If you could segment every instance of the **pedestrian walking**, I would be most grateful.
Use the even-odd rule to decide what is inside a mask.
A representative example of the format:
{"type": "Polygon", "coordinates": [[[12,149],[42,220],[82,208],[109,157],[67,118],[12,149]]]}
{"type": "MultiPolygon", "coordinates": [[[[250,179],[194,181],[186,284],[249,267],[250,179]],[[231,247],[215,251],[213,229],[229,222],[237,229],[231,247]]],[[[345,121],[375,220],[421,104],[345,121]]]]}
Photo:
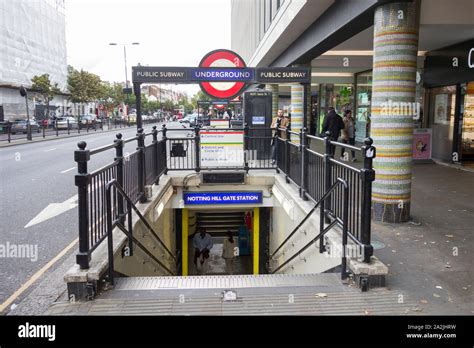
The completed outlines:
{"type": "MultiPolygon", "coordinates": [[[[345,126],[342,117],[338,115],[333,107],[330,107],[328,113],[325,118],[323,122],[323,126],[322,130],[323,132],[323,137],[328,130],[329,132],[329,140],[333,141],[337,141],[340,136],[342,130],[345,126]]],[[[335,145],[331,145],[330,147],[331,153],[330,151],[331,156],[334,156],[335,149],[335,145]]]]}
{"type": "Polygon", "coordinates": [[[278,142],[277,139],[278,137],[282,138],[282,135],[280,129],[282,127],[283,117],[283,112],[280,108],[277,113],[277,116],[273,118],[272,122],[271,127],[273,130],[273,134],[271,142],[271,152],[272,164],[276,164],[276,147],[278,142]]]}
{"type": "Polygon", "coordinates": [[[235,255],[236,257],[236,244],[231,231],[227,231],[227,236],[224,240],[223,247],[223,251],[222,256],[225,260],[226,266],[226,273],[232,275],[234,272],[234,264],[233,266],[235,255]]]}
{"type": "MultiPolygon", "coordinates": [[[[345,115],[343,120],[344,124],[344,128],[342,132],[342,142],[346,144],[353,145],[355,145],[355,122],[352,116],[352,114],[351,110],[346,110],[345,115]]],[[[351,153],[352,157],[351,158],[352,162],[356,162],[355,151],[351,149],[351,153]]],[[[345,149],[343,146],[341,149],[341,160],[345,160],[344,156],[345,154],[345,149]]]]}
{"type": "Polygon", "coordinates": [[[203,275],[206,274],[208,261],[210,254],[210,250],[212,249],[213,245],[212,237],[207,233],[204,228],[200,228],[198,232],[195,235],[193,239],[193,245],[195,249],[194,258],[194,264],[198,273],[203,275]]]}

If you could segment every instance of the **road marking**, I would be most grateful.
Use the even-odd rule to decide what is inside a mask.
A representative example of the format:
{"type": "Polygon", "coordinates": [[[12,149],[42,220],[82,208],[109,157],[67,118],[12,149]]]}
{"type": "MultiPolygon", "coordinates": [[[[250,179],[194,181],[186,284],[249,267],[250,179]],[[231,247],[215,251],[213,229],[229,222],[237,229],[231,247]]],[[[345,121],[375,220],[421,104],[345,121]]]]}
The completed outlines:
{"type": "Polygon", "coordinates": [[[77,194],[62,203],[52,203],[42,210],[40,213],[24,226],[25,229],[39,223],[57,216],[69,210],[74,208],[78,205],[77,201],[79,196],[77,194]]]}
{"type": "Polygon", "coordinates": [[[70,171],[76,169],[76,167],[71,167],[73,168],[70,168],[60,172],[61,173],[65,173],[70,171]]]}
{"type": "Polygon", "coordinates": [[[44,150],[44,152],[48,152],[56,150],[56,148],[51,148],[53,149],[44,150]]]}
{"type": "Polygon", "coordinates": [[[26,282],[18,289],[4,302],[0,306],[0,313],[4,311],[13,301],[25,291],[38,279],[52,266],[74,246],[78,242],[78,238],[77,238],[72,242],[57,255],[38,271],[26,282]]]}

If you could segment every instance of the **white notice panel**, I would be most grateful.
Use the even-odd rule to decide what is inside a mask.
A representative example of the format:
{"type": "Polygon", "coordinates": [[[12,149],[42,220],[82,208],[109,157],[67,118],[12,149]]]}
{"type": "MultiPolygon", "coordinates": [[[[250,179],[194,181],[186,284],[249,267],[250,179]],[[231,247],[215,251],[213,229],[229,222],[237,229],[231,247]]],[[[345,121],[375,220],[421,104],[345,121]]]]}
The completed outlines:
{"type": "Polygon", "coordinates": [[[211,167],[215,168],[220,167],[244,167],[244,131],[201,131],[200,134],[201,162],[201,167],[211,167]]]}

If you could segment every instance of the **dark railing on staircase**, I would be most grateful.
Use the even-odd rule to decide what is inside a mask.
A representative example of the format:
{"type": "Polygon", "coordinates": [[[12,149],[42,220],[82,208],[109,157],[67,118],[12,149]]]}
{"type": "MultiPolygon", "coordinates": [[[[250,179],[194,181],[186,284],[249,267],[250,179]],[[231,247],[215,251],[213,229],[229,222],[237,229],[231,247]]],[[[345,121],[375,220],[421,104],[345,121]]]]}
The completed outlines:
{"type": "Polygon", "coordinates": [[[348,208],[349,204],[349,187],[346,181],[340,178],[338,178],[332,185],[322,196],[319,200],[305,217],[293,230],[287,237],[275,250],[270,257],[271,262],[278,253],[295,234],[300,228],[320,206],[320,220],[321,222],[319,234],[306,244],[299,250],[281,264],[275,269],[270,272],[275,273],[287,265],[311,246],[319,240],[322,240],[325,234],[340,222],[342,227],[342,248],[343,252],[341,266],[341,279],[347,279],[347,267],[346,249],[348,238],[348,217],[349,213],[348,208]],[[343,192],[343,217],[341,221],[335,219],[329,223],[329,225],[325,227],[323,218],[328,211],[324,209],[324,205],[323,202],[340,186],[342,186],[343,192]]]}
{"type": "MultiPolygon", "coordinates": [[[[75,177],[75,183],[78,189],[79,233],[79,252],[75,258],[81,269],[88,269],[92,252],[107,236],[106,186],[113,178],[133,204],[147,201],[146,186],[159,183],[160,177],[170,171],[188,171],[199,172],[206,169],[219,170],[248,170],[271,169],[284,174],[287,182],[296,184],[299,188],[300,198],[320,204],[326,223],[335,223],[342,227],[345,213],[344,206],[348,204],[347,236],[353,241],[362,245],[364,262],[369,262],[373,252],[371,244],[371,192],[375,174],[371,164],[376,151],[368,137],[361,148],[332,141],[327,133],[324,138],[308,135],[306,128],[296,132],[289,129],[253,128],[245,124],[243,128],[215,129],[195,127],[168,128],[165,124],[159,131],[154,125],[152,132],[147,133],[139,128],[136,137],[123,140],[122,135],[118,133],[114,143],[91,150],[86,149],[87,144],[82,141],[78,143],[79,149],[75,151],[74,158],[79,169],[75,177]],[[201,168],[201,134],[203,132],[243,132],[243,142],[244,158],[241,166],[233,167],[201,168]],[[115,157],[112,163],[90,173],[88,171],[88,163],[92,156],[115,148],[115,157]],[[353,151],[361,155],[363,162],[362,166],[354,166],[334,158],[336,148],[344,148],[346,152],[353,151]],[[137,142],[136,150],[130,154],[124,154],[124,145],[133,141],[137,142]],[[335,185],[341,178],[348,187],[347,194],[344,185],[335,185]],[[152,135],[152,143],[146,141],[152,135]],[[323,146],[320,152],[316,146],[323,146]],[[331,194],[326,195],[332,186],[331,194]]],[[[124,221],[127,201],[124,196],[114,193],[111,197],[111,215],[114,221],[120,217],[124,221]]],[[[320,252],[324,251],[323,239],[320,238],[320,252]]]]}
{"type": "Polygon", "coordinates": [[[113,232],[116,226],[128,237],[129,256],[133,256],[133,242],[164,270],[170,275],[177,275],[154,255],[139,241],[133,235],[133,230],[132,211],[134,211],[144,226],[161,246],[172,262],[176,265],[177,258],[160,238],[130,198],[119,184],[115,178],[107,183],[106,188],[106,217],[107,227],[108,249],[108,280],[113,286],[114,282],[114,262],[113,239],[113,232]],[[127,210],[122,214],[114,214],[113,207],[113,203],[117,198],[125,200],[127,204],[127,210]],[[127,221],[125,222],[125,216],[127,221]]]}

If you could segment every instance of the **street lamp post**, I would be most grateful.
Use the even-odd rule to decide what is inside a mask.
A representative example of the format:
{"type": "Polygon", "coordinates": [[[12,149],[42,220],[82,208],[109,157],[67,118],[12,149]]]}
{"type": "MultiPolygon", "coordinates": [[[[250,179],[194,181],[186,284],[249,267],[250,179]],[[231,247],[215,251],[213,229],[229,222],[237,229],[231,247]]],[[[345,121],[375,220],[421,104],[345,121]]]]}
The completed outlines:
{"type": "Polygon", "coordinates": [[[26,106],[27,120],[27,140],[32,140],[31,128],[30,123],[29,113],[28,100],[27,92],[26,88],[23,87],[25,86],[21,86],[20,89],[20,95],[23,97],[25,97],[26,106]]]}
{"type": "Polygon", "coordinates": [[[139,43],[138,42],[126,43],[117,43],[111,42],[113,43],[109,43],[109,45],[114,46],[123,46],[124,54],[125,74],[125,82],[126,88],[125,87],[126,94],[126,98],[127,110],[128,112],[129,93],[130,94],[128,83],[128,78],[127,63],[126,50],[126,46],[133,45],[139,45],[139,43]]]}

